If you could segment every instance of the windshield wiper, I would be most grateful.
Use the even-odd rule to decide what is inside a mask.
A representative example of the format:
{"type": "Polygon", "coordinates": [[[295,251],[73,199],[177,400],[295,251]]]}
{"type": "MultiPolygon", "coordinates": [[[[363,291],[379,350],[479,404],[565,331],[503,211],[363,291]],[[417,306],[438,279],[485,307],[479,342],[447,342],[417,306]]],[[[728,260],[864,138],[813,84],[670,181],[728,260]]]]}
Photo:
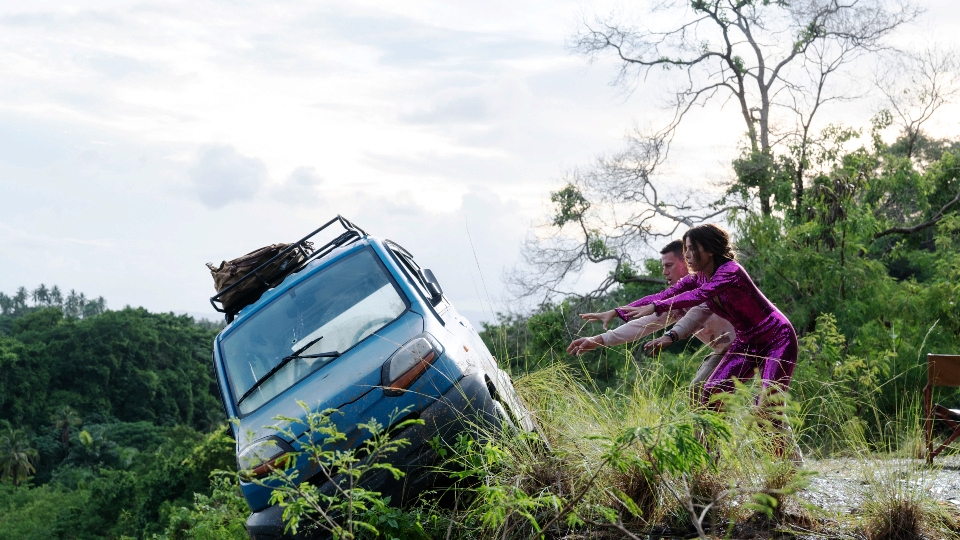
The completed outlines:
{"type": "Polygon", "coordinates": [[[293,352],[292,354],[285,357],[281,360],[281,363],[297,357],[303,352],[307,349],[321,340],[325,336],[319,336],[319,337],[309,342],[305,345],[293,352]]]}
{"type": "Polygon", "coordinates": [[[340,356],[340,352],[334,351],[306,355],[300,354],[324,338],[320,336],[295,351],[291,354],[283,358],[262,377],[257,380],[250,389],[249,389],[241,396],[237,402],[238,404],[254,392],[259,386],[292,360],[302,358],[319,358],[324,357],[335,358],[340,356]]]}

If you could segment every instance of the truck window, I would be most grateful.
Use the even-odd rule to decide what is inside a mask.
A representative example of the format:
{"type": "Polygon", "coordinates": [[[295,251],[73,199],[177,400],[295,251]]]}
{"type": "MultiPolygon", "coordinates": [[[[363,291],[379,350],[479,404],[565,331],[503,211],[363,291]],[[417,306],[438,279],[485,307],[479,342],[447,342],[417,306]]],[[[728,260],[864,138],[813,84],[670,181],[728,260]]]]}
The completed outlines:
{"type": "Polygon", "coordinates": [[[257,384],[256,389],[237,404],[240,414],[248,414],[311,373],[323,368],[335,358],[297,358],[288,362],[267,378],[269,373],[286,357],[316,339],[323,337],[300,354],[304,355],[334,352],[342,354],[399,317],[409,308],[408,304],[378,257],[369,247],[334,263],[301,282],[273,300],[222,339],[221,350],[229,386],[236,401],[257,384]]]}
{"type": "Polygon", "coordinates": [[[429,301],[432,295],[426,287],[419,265],[413,259],[409,252],[392,241],[387,241],[388,245],[398,261],[405,268],[415,284],[424,300],[429,301]]]}

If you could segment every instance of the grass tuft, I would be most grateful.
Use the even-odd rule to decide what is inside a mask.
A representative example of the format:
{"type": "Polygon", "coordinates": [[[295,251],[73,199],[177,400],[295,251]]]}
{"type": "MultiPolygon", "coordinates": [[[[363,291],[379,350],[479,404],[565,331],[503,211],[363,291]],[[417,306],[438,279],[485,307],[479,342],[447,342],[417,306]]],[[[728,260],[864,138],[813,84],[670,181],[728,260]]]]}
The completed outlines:
{"type": "Polygon", "coordinates": [[[861,457],[860,471],[864,482],[868,487],[863,509],[862,527],[869,540],[907,540],[925,538],[957,538],[954,520],[945,507],[934,500],[928,495],[938,466],[930,467],[920,461],[906,458],[894,459],[883,459],[875,455],[861,457]]]}
{"type": "Polygon", "coordinates": [[[909,499],[894,499],[876,507],[870,512],[866,528],[867,535],[870,540],[918,540],[922,538],[922,526],[925,520],[925,512],[916,501],[909,499]]]}

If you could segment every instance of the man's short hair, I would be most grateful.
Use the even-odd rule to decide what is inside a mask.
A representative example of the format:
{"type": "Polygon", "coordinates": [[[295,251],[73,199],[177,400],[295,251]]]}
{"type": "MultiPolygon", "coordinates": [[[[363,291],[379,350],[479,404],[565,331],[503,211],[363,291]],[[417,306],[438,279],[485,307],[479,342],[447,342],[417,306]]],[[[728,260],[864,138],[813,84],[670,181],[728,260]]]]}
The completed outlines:
{"type": "Polygon", "coordinates": [[[683,257],[683,245],[682,241],[678,240],[674,240],[666,245],[660,252],[663,256],[668,253],[673,253],[676,257],[681,258],[683,257]]]}

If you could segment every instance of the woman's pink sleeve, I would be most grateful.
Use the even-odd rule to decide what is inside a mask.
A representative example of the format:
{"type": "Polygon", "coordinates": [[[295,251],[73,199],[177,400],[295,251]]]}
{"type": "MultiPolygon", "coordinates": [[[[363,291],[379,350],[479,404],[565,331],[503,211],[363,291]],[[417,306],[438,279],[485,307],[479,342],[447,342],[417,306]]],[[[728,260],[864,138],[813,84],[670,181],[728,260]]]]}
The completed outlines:
{"type": "Polygon", "coordinates": [[[654,300],[652,303],[655,309],[655,313],[659,314],[672,309],[687,309],[703,303],[735,284],[737,280],[736,271],[738,267],[735,263],[721,265],[709,280],[698,288],[686,291],[668,298],[654,300]]]}
{"type": "Polygon", "coordinates": [[[634,307],[639,307],[670,298],[683,292],[693,290],[697,288],[696,277],[694,274],[689,274],[670,287],[659,293],[648,295],[627,305],[634,307]]]}
{"type": "MultiPolygon", "coordinates": [[[[689,274],[670,287],[659,293],[649,295],[628,304],[628,306],[634,307],[638,307],[654,303],[654,302],[667,299],[685,291],[692,290],[697,288],[696,276],[693,274],[689,274]]],[[[625,321],[630,320],[619,307],[614,309],[621,319],[625,321]]]]}

